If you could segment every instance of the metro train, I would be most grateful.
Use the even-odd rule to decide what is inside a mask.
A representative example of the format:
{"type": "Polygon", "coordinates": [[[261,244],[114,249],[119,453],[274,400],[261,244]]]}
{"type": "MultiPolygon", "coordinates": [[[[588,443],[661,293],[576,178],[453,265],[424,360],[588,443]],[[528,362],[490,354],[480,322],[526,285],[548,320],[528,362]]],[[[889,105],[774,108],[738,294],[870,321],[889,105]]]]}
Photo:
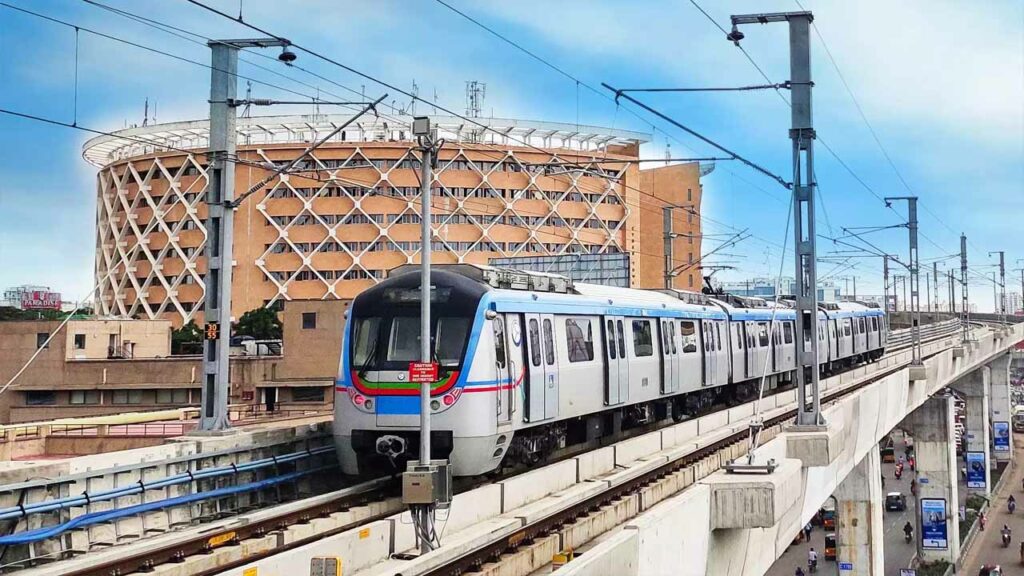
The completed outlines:
{"type": "MultiPolygon", "coordinates": [[[[450,459],[454,476],[474,476],[493,472],[505,464],[534,464],[567,446],[618,436],[622,430],[672,417],[677,421],[705,412],[718,403],[745,401],[757,395],[763,374],[768,390],[793,381],[795,374],[795,310],[754,299],[715,297],[673,290],[639,290],[573,282],[562,276],[462,264],[434,266],[431,281],[431,326],[433,359],[439,366],[438,380],[431,385],[431,457],[450,459]]],[[[420,268],[405,265],[392,271],[388,278],[357,296],[348,311],[335,398],[335,440],[343,473],[355,475],[401,469],[419,450],[419,384],[408,381],[409,364],[420,359],[420,268]]],[[[822,303],[818,315],[819,358],[824,374],[883,356],[888,330],[884,311],[857,302],[822,303]]]]}

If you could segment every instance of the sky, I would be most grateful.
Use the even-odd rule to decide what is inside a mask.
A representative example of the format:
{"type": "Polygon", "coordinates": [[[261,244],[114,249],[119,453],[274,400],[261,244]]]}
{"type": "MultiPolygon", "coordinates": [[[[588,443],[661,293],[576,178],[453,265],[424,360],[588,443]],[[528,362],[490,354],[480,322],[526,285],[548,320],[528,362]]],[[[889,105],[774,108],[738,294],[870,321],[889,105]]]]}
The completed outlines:
{"type": "MultiPolygon", "coordinates": [[[[420,94],[458,112],[465,109],[465,80],[486,83],[485,115],[634,129],[653,135],[641,157],[690,157],[722,154],[658,118],[627,104],[617,106],[600,87],[730,87],[765,84],[756,67],[711,21],[727,28],[730,14],[810,9],[816,18],[811,49],[818,185],[818,275],[844,284],[855,275],[859,295],[882,293],[881,257],[852,258],[834,253],[849,248],[831,240],[868,227],[889,227],[866,235],[873,246],[907,260],[906,204],[896,201],[889,210],[879,197],[919,196],[921,266],[958,269],[959,233],[968,235],[971,299],[982,310],[993,309],[994,251],[1005,250],[1007,290],[1020,291],[1024,249],[1017,240],[1024,214],[1024,0],[990,0],[984,3],[929,0],[835,2],[804,0],[661,2],[444,0],[548,63],[540,62],[434,0],[202,0],[221,9],[371,76],[407,90],[416,82],[420,94]]],[[[209,79],[209,48],[156,30],[103,9],[105,4],[212,38],[248,38],[257,33],[182,0],[2,0],[72,25],[63,25],[0,6],[0,108],[100,130],[114,130],[141,123],[146,98],[158,123],[206,116],[209,79]],[[173,54],[177,59],[100,37],[87,29],[173,54]]],[[[0,288],[28,283],[52,286],[68,300],[82,299],[92,289],[95,254],[95,169],[80,157],[86,132],[0,114],[0,288]]],[[[794,274],[788,234],[789,190],[736,162],[720,162],[704,180],[703,224],[710,235],[747,230],[753,236],[708,261],[736,267],[714,276],[726,280],[794,274]]],[[[790,108],[773,90],[733,92],[638,94],[637,99],[791,181],[790,108]]],[[[300,51],[297,64],[323,78],[263,60],[271,72],[241,62],[239,73],[254,79],[253,96],[294,100],[297,96],[259,81],[307,94],[352,96],[337,85],[406,105],[407,97],[300,51]]],[[[742,47],[774,84],[789,78],[787,27],[747,25],[742,47]]],[[[308,105],[271,113],[311,112],[308,105]]]]}

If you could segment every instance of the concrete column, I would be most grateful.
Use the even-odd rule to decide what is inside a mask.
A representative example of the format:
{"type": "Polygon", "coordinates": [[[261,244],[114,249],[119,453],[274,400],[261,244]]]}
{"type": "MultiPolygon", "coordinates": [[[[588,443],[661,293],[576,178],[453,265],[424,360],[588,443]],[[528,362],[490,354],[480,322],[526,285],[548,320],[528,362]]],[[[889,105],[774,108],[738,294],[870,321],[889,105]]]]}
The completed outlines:
{"type": "Polygon", "coordinates": [[[884,531],[883,492],[881,484],[880,452],[875,448],[869,452],[841,483],[834,494],[837,501],[837,519],[836,526],[837,556],[839,565],[845,567],[838,572],[843,576],[884,576],[884,531]]]}
{"type": "Polygon", "coordinates": [[[988,364],[991,371],[990,386],[990,411],[993,430],[993,459],[999,462],[1012,460],[1013,450],[1012,417],[1012,407],[1010,377],[1011,354],[1006,355],[988,364]],[[1000,437],[1000,432],[1007,429],[1007,435],[1000,437]]]}
{"type": "Polygon", "coordinates": [[[904,420],[904,427],[910,431],[913,437],[917,471],[918,488],[916,525],[916,535],[919,558],[926,561],[945,560],[953,564],[960,556],[957,477],[958,469],[953,439],[954,404],[952,396],[938,396],[930,398],[904,420]],[[922,505],[927,499],[933,503],[938,500],[945,501],[945,547],[924,547],[926,535],[923,531],[922,505]]]}
{"type": "Polygon", "coordinates": [[[987,497],[991,494],[991,463],[990,440],[989,407],[989,386],[991,370],[987,367],[982,367],[966,375],[954,383],[952,387],[963,395],[966,406],[965,431],[965,444],[966,452],[980,452],[984,454],[985,484],[983,488],[968,488],[969,492],[983,494],[987,497]]]}

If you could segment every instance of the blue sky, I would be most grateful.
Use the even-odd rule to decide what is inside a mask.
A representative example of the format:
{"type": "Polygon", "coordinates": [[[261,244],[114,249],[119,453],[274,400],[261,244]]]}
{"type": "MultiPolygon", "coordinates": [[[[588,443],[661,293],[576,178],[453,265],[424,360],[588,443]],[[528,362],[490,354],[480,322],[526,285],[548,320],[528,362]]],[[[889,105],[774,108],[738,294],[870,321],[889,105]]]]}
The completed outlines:
{"type": "MultiPolygon", "coordinates": [[[[969,235],[971,267],[984,276],[991,272],[989,250],[1007,250],[1008,289],[1020,290],[1020,224],[1024,203],[1024,1],[995,1],[975,6],[957,1],[802,2],[815,13],[817,27],[878,137],[909,186],[907,190],[881,152],[816,36],[812,45],[815,124],[819,135],[866,185],[880,196],[917,194],[921,199],[921,262],[959,251],[959,231],[969,235]]],[[[641,119],[527,56],[434,1],[242,1],[245,19],[406,89],[415,80],[424,96],[437,92],[439,104],[464,110],[464,80],[487,83],[485,112],[500,116],[583,123],[650,131],[655,136],[642,155],[661,158],[670,142],[673,156],[710,155],[714,150],[640,111],[641,119]]],[[[451,0],[452,4],[591,86],[740,86],[764,82],[748,60],[690,2],[474,2],[451,0]]],[[[80,157],[86,133],[0,115],[0,287],[26,283],[47,284],[76,299],[91,289],[94,262],[95,170],[80,157]]],[[[160,122],[205,116],[209,70],[81,32],[78,36],[77,123],[108,131],[141,121],[147,96],[160,122]]],[[[76,43],[73,29],[0,7],[0,108],[74,122],[76,43]]],[[[707,233],[749,228],[755,237],[727,250],[737,270],[722,272],[718,278],[736,279],[777,274],[788,208],[788,191],[737,163],[721,163],[704,182],[707,233]]],[[[642,100],[790,179],[789,110],[773,91],[692,95],[641,95],[642,100]]],[[[819,206],[818,232],[835,237],[846,227],[894,225],[904,221],[905,207],[888,210],[818,143],[815,163],[823,206],[819,206]]],[[[8,3],[201,62],[209,62],[208,49],[148,28],[78,0],[4,0],[8,3]]],[[[145,1],[97,0],[214,38],[252,37],[255,33],[180,0],[145,1]]],[[[786,26],[747,26],[744,48],[776,83],[789,77],[786,26]]],[[[731,13],[799,10],[795,0],[698,2],[724,27],[731,13]]],[[[339,84],[377,96],[388,90],[302,53],[297,63],[339,84]]],[[[836,276],[857,275],[859,293],[881,294],[881,262],[873,257],[836,276]]],[[[870,240],[886,251],[906,254],[906,229],[873,233],[870,240]]],[[[983,309],[992,309],[992,284],[972,275],[972,299],[983,309]]],[[[311,94],[316,91],[242,64],[239,73],[311,94]]],[[[295,70],[280,71],[334,93],[341,89],[295,70]]],[[[295,96],[257,84],[254,95],[282,99],[295,96]]],[[[210,0],[210,5],[237,14],[239,0],[210,0]]],[[[841,247],[819,241],[819,255],[841,247]]],[[[835,264],[822,263],[819,277],[834,271],[835,264]]],[[[783,273],[793,275],[790,259],[783,273]]]]}

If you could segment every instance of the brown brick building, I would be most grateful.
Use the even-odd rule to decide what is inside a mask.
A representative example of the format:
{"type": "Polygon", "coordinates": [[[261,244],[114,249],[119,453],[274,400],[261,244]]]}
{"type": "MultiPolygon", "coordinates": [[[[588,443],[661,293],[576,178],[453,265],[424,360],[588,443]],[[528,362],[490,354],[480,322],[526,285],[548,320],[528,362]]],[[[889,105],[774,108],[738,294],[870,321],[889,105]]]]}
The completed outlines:
{"type": "MultiPolygon", "coordinates": [[[[636,159],[646,134],[587,126],[482,118],[494,131],[469,130],[459,118],[435,117],[431,121],[447,144],[440,151],[432,195],[434,261],[484,263],[493,257],[618,253],[631,255],[631,286],[662,287],[664,272],[662,207],[667,203],[700,207],[699,167],[695,164],[640,170],[636,159]]],[[[302,172],[280,176],[236,210],[232,316],[265,305],[296,300],[348,299],[379,280],[394,266],[418,262],[420,245],[418,159],[413,140],[400,121],[367,117],[298,164],[302,172]]],[[[96,260],[97,310],[104,315],[152,319],[165,318],[177,325],[202,316],[207,175],[204,168],[208,129],[205,120],[133,128],[88,141],[83,156],[98,168],[96,260]]],[[[269,174],[267,166],[281,166],[348,117],[318,116],[239,118],[236,189],[239,194],[269,174]]],[[[699,235],[674,240],[676,265],[700,254],[699,235]]],[[[699,234],[699,218],[676,209],[673,232],[699,234]]],[[[676,277],[675,287],[700,289],[699,268],[676,277]]]]}
{"type": "MultiPolygon", "coordinates": [[[[62,333],[57,336],[8,390],[0,396],[0,424],[198,406],[200,401],[201,356],[170,356],[170,321],[120,320],[71,320],[62,333]]],[[[328,408],[333,400],[333,384],[338,367],[346,300],[291,301],[286,302],[280,314],[283,326],[283,341],[269,349],[232,347],[230,405],[273,406],[279,410],[328,408]]],[[[16,321],[0,323],[0,381],[5,382],[24,364],[60,323],[56,321],[16,321]]]]}

